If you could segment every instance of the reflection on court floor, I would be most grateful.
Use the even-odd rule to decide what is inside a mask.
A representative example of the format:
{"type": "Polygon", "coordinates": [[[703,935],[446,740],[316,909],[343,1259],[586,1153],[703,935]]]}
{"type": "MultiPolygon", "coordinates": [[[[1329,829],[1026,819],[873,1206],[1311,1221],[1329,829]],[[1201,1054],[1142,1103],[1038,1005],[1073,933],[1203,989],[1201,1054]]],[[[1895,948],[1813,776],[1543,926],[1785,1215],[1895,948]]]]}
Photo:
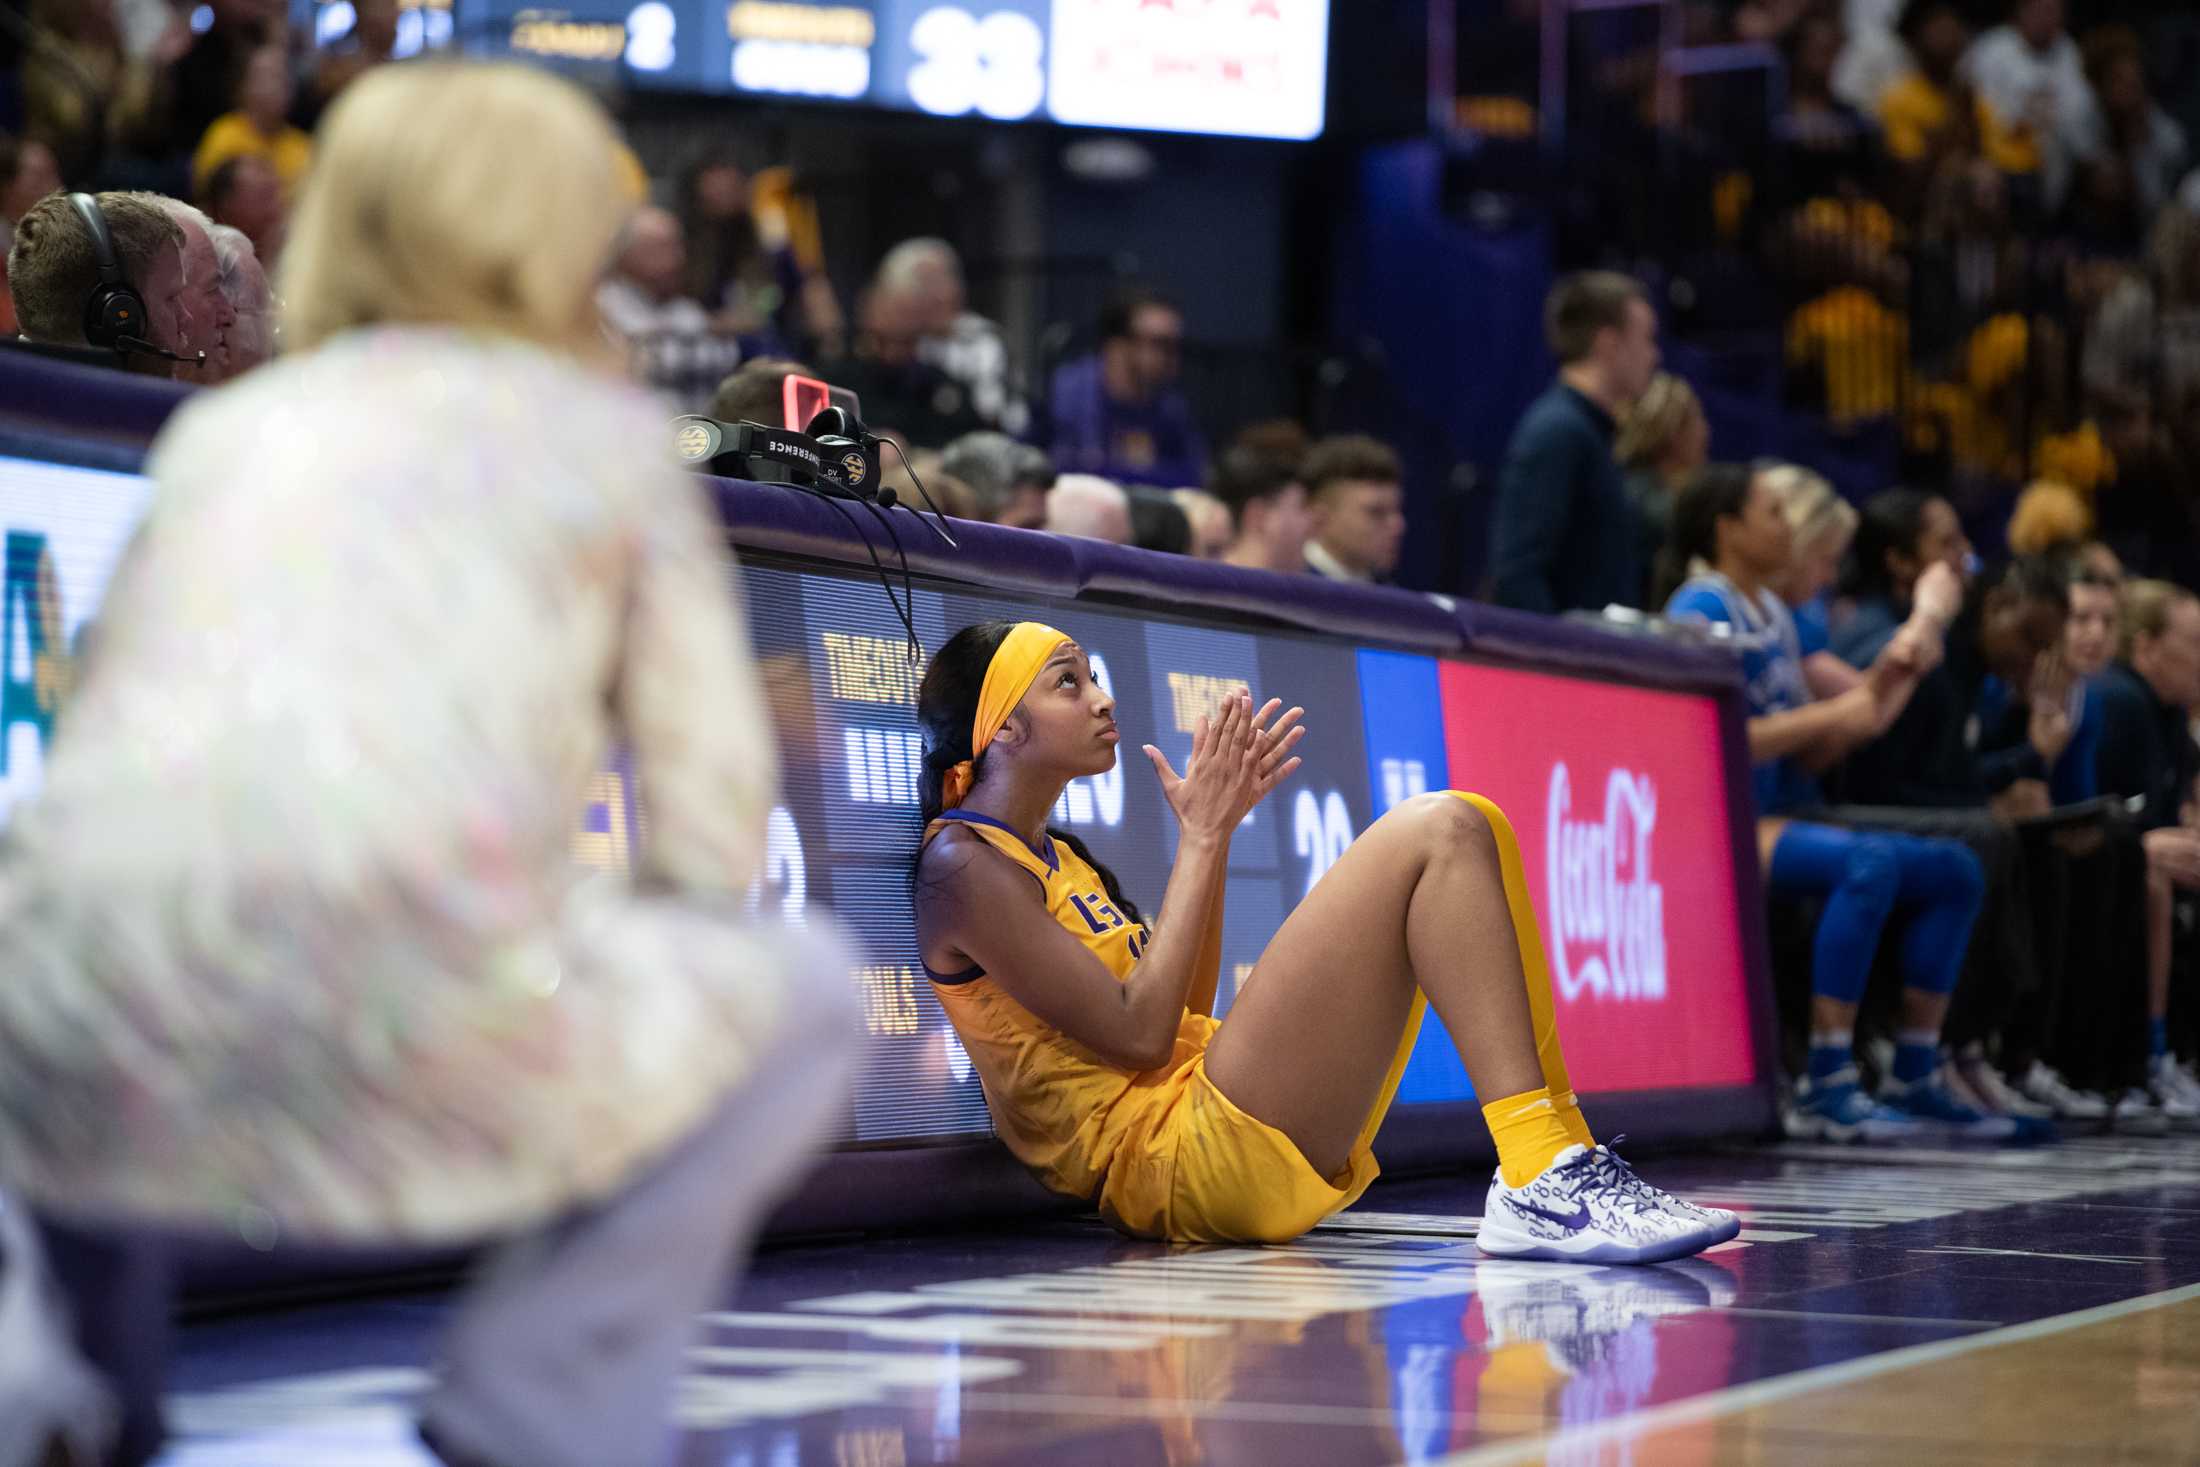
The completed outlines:
{"type": "MultiPolygon", "coordinates": [[[[947,1462],[1276,1467],[1403,1463],[1954,1460],[1952,1443],[2007,1439],[2043,1461],[2095,1461],[2191,1432],[2200,1370],[2200,1141],[2096,1139],[2036,1152],[1859,1153],[1797,1146],[1662,1161],[1651,1175],[1693,1197],[1746,1212],[1741,1238],[1697,1260],[1651,1268],[1590,1268],[1480,1260],[1471,1239],[1484,1179],[1415,1180],[1379,1187],[1357,1208],[1286,1249],[1168,1248],[1124,1241],[1096,1223],[1065,1221],[995,1233],[777,1247],[764,1255],[734,1301],[710,1314],[675,1407],[689,1462],[725,1467],[894,1467],[947,1462]],[[2053,1411],[2079,1353],[2095,1362],[2080,1410],[2053,1411]],[[1949,1392],[1920,1409],[1917,1382],[1946,1378],[1949,1392]],[[2055,1426],[2012,1437],[2027,1413],[2048,1412],[2055,1426]]],[[[202,1324],[187,1331],[172,1412],[179,1441],[163,1462],[201,1467],[426,1467],[410,1429],[443,1303],[430,1295],[349,1302],[202,1324]]]]}

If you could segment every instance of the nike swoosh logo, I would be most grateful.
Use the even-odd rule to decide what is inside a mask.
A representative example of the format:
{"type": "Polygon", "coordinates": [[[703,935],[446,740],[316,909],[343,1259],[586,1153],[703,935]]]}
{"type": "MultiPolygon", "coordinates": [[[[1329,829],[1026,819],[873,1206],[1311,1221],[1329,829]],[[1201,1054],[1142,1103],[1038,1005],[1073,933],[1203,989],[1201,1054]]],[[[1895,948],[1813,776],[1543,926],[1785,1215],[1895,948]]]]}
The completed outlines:
{"type": "Polygon", "coordinates": [[[1581,1231],[1589,1225],[1591,1216],[1586,1204],[1577,1203],[1573,1214],[1561,1214],[1514,1200],[1510,1203],[1516,1210],[1562,1227],[1571,1232],[1581,1231]]]}

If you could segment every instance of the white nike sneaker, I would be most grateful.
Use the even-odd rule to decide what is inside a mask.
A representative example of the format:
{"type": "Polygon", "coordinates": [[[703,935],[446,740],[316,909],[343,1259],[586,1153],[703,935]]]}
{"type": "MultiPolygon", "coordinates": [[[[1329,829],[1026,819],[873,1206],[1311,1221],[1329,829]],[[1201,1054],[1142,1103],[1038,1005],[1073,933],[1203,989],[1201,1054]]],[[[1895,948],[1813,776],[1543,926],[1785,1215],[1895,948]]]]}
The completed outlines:
{"type": "Polygon", "coordinates": [[[2200,1096],[2194,1096],[2182,1082],[2185,1078],[2168,1057],[2164,1056],[2151,1063],[2147,1090],[2156,1108],[2162,1113],[2170,1128],[2182,1131],[2200,1131],[2200,1096]]]}
{"type": "Polygon", "coordinates": [[[1563,1150],[1541,1174],[1520,1188],[1507,1187],[1501,1173],[1493,1178],[1477,1238],[1480,1251],[1491,1256],[1564,1262],[1646,1264],[1690,1256],[1711,1245],[1714,1235],[1661,1205],[1666,1196],[1634,1177],[1628,1165],[1606,1150],[1573,1145],[1563,1150]]]}
{"type": "Polygon", "coordinates": [[[2127,1090],[2115,1104],[2112,1125],[2115,1132],[2128,1135],[2157,1137],[2167,1135],[2171,1128],[2171,1120],[2144,1090],[2135,1087],[2127,1090]]]}
{"type": "Polygon", "coordinates": [[[1960,1077],[1982,1108],[2000,1114],[2051,1121],[2057,1115],[2052,1106],[2030,1099],[2011,1086],[1995,1066],[1981,1055],[1964,1055],[1956,1061],[1953,1078],[1960,1077]]]}
{"type": "Polygon", "coordinates": [[[1636,1190],[1653,1201],[1661,1210],[1690,1224],[1706,1234],[1711,1246],[1737,1238],[1742,1226],[1741,1216],[1729,1210],[1702,1206],[1665,1192],[1644,1182],[1617,1153],[1615,1148],[1626,1136],[1615,1136],[1611,1145],[1598,1145],[1593,1150],[1613,1171],[1613,1178],[1619,1185],[1636,1190]]]}
{"type": "Polygon", "coordinates": [[[2048,1107],[2058,1119],[2068,1122],[2103,1123],[2109,1119],[2111,1107],[2102,1097],[2078,1090],[2068,1084],[2060,1074],[2044,1063],[2035,1062],[2018,1083],[2018,1090],[2029,1099],[2048,1107]]]}

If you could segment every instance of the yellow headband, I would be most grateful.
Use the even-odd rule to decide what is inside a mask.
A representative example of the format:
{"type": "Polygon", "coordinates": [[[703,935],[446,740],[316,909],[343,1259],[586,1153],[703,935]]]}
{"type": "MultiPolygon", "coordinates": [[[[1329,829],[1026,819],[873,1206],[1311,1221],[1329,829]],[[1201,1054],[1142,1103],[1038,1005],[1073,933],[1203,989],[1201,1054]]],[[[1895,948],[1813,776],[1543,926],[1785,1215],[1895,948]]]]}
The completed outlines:
{"type": "Polygon", "coordinates": [[[1027,621],[1016,624],[994,653],[986,672],[972,727],[972,758],[952,766],[943,776],[943,809],[955,809],[966,798],[975,779],[974,765],[1018,706],[1053,653],[1068,637],[1057,629],[1040,623],[1027,621]]]}

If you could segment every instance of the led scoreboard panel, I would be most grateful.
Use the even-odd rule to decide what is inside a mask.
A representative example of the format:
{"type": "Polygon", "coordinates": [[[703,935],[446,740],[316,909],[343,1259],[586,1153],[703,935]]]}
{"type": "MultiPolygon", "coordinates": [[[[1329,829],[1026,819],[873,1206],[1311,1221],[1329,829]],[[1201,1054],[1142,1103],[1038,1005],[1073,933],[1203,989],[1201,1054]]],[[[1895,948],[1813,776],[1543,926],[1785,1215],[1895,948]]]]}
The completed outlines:
{"type": "MultiPolygon", "coordinates": [[[[859,103],[938,115],[1287,139],[1315,138],[1323,126],[1328,0],[571,0],[543,5],[520,0],[405,0],[399,51],[452,46],[471,54],[511,54],[622,77],[633,85],[684,91],[859,103]]],[[[295,22],[321,45],[341,45],[355,18],[350,0],[292,0],[295,22]]]]}
{"type": "MultiPolygon", "coordinates": [[[[1151,919],[1172,863],[1176,828],[1138,745],[1154,742],[1182,769],[1198,719],[1241,687],[1308,708],[1303,768],[1251,815],[1231,845],[1218,1012],[1224,1013],[1286,916],[1381,813],[1415,794],[1457,786],[1489,794],[1511,815],[1546,942],[1560,1028],[1580,1091],[1642,1093],[1752,1084],[1758,1080],[1716,699],[1373,648],[1298,633],[1206,623],[1160,611],[920,584],[912,610],[927,648],[973,621],[1041,617],[1080,641],[1116,702],[1127,754],[1111,772],[1072,782],[1052,815],[1112,867],[1151,919]]],[[[981,1135],[990,1130],[979,1084],[922,973],[913,933],[909,866],[918,841],[917,780],[922,751],[903,631],[876,581],[851,571],[753,556],[739,575],[784,762],[784,798],[770,816],[763,874],[748,895],[752,913],[800,922],[826,910],[856,938],[869,1047],[842,1139],[864,1144],[981,1135]]],[[[7,553],[0,626],[0,817],[35,790],[74,656],[149,495],[140,476],[0,455],[0,531],[7,553]]],[[[647,774],[615,753],[594,778],[575,817],[574,857],[616,879],[645,843],[647,774]]],[[[1472,1098],[1451,1040],[1431,1013],[1398,1096],[1401,1106],[1472,1098]]],[[[1348,950],[1336,954],[1338,983],[1357,980],[1348,950]]]]}

